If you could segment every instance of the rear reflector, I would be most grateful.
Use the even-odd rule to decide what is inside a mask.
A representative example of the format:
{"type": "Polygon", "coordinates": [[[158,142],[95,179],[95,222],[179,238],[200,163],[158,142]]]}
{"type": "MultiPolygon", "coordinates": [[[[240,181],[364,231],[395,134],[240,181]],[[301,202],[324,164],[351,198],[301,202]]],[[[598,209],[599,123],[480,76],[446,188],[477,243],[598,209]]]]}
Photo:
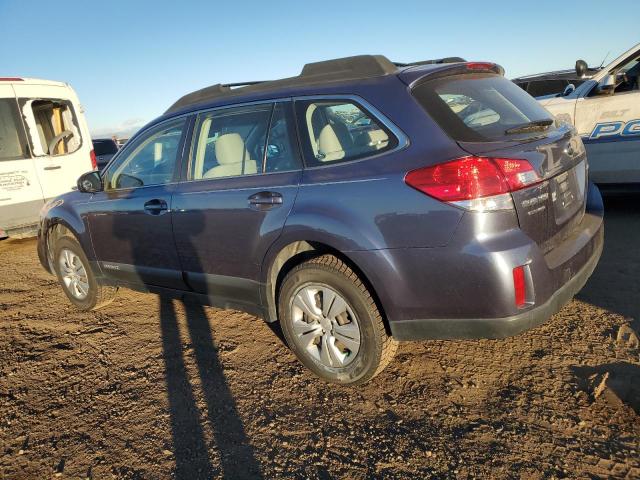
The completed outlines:
{"type": "Polygon", "coordinates": [[[518,266],[513,269],[513,277],[515,296],[515,303],[516,307],[520,308],[526,305],[526,288],[524,266],[518,266]]]}
{"type": "Polygon", "coordinates": [[[405,177],[405,182],[410,186],[441,201],[450,203],[472,210],[495,210],[514,207],[509,193],[534,184],[541,180],[529,162],[527,160],[470,156],[431,166],[411,171],[405,177]],[[491,199],[500,200],[495,202],[485,201],[491,199]]]}
{"type": "Polygon", "coordinates": [[[98,166],[97,163],[96,154],[95,156],[95,151],[92,149],[90,153],[91,164],[94,171],[95,170],[96,170],[98,166]]]}

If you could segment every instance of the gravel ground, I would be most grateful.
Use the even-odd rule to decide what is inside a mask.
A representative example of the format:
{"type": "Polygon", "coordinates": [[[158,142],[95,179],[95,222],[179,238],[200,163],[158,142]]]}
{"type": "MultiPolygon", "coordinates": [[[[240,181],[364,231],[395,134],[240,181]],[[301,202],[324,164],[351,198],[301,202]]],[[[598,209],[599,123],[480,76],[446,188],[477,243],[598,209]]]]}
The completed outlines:
{"type": "Polygon", "coordinates": [[[546,324],[512,339],[402,343],[392,364],[369,384],[353,389],[326,385],[305,371],[269,326],[247,314],[198,306],[123,290],[112,305],[96,313],[82,314],[73,310],[55,281],[38,266],[34,241],[0,241],[0,478],[279,478],[612,478],[640,478],[640,360],[636,332],[640,315],[640,214],[637,198],[607,200],[606,245],[602,261],[584,291],[546,324]]]}

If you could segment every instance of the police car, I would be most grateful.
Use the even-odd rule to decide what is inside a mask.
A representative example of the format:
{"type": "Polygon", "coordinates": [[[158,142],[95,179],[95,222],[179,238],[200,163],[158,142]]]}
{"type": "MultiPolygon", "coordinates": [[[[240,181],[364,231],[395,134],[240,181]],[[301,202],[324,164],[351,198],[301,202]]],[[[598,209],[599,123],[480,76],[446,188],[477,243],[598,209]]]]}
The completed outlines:
{"type": "MultiPolygon", "coordinates": [[[[587,150],[590,168],[590,177],[593,182],[603,186],[627,187],[640,185],[640,43],[623,54],[577,87],[568,86],[562,94],[556,97],[539,99],[540,103],[559,119],[569,122],[575,126],[582,138],[587,150]]],[[[586,63],[579,60],[576,64],[576,73],[581,77],[586,73],[586,63]]]]}

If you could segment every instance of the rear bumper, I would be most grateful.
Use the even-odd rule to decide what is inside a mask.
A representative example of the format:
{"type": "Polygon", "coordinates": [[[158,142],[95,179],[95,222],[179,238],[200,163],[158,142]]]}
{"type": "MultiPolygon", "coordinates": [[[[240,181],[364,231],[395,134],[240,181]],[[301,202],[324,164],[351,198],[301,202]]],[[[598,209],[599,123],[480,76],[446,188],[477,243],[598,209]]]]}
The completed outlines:
{"type": "Polygon", "coordinates": [[[559,289],[544,303],[522,313],[502,318],[486,318],[472,319],[466,318],[398,320],[390,323],[392,334],[397,340],[448,339],[502,338],[512,336],[539,325],[543,323],[556,313],[580,291],[593,272],[601,256],[604,240],[604,231],[601,225],[593,244],[594,250],[587,262],[578,273],[559,289]]]}
{"type": "Polygon", "coordinates": [[[555,313],[581,289],[593,271],[601,255],[604,239],[602,198],[596,186],[591,183],[588,193],[586,211],[580,224],[576,226],[571,235],[546,255],[534,241],[512,223],[501,223],[498,216],[467,215],[462,221],[451,243],[445,247],[383,250],[363,252],[352,252],[352,260],[361,267],[376,293],[387,318],[392,336],[399,340],[485,338],[501,338],[517,334],[542,323],[555,313]],[[516,308],[512,268],[522,265],[527,267],[527,306],[523,309],[516,308]]]}

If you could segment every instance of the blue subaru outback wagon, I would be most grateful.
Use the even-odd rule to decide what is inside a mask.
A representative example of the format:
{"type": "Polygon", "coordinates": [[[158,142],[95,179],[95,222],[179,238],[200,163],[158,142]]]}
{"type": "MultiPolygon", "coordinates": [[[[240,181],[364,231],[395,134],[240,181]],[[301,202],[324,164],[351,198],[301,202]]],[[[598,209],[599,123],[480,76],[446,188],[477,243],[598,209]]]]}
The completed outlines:
{"type": "Polygon", "coordinates": [[[460,59],[397,64],[382,56],[359,56],[308,64],[297,77],[238,85],[215,85],[186,95],[131,139],[102,172],[89,172],[78,180],[78,190],[50,201],[42,211],[38,248],[43,267],[56,275],[70,301],[84,311],[108,304],[119,286],[165,294],[190,294],[207,304],[250,312],[270,322],[279,321],[288,345],[303,364],[325,380],[342,383],[363,383],[381,371],[394,355],[398,340],[506,337],[538,325],[560,309],[583,286],[598,262],[603,246],[603,207],[598,189],[588,181],[588,166],[584,146],[572,126],[560,123],[517,86],[503,77],[503,68],[491,63],[465,62],[460,59]]]}

